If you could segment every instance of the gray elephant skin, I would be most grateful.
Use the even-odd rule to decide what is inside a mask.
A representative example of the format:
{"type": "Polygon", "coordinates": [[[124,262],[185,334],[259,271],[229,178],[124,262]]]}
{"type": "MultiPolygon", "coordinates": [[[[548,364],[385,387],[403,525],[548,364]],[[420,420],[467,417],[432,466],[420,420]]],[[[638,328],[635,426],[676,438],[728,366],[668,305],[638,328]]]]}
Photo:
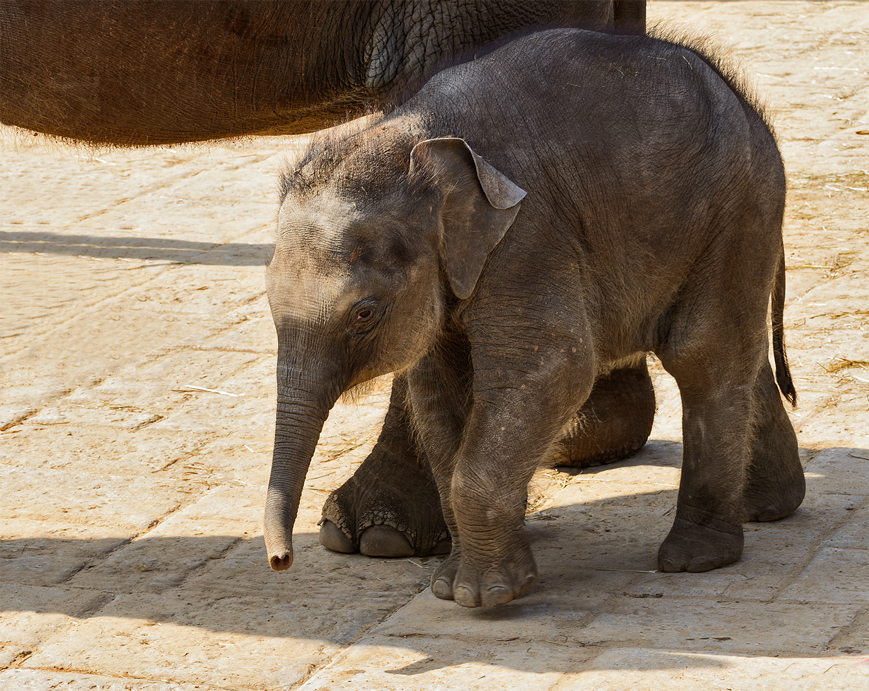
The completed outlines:
{"type": "Polygon", "coordinates": [[[523,527],[527,485],[538,462],[561,440],[601,377],[636,366],[652,351],[678,383],[683,405],[684,455],[675,521],[657,556],[661,571],[707,571],[739,560],[743,547],[742,521],[779,519],[796,510],[806,491],[796,438],[778,391],[796,402],[783,344],[784,256],[781,230],[786,182],[775,139],[756,102],[723,65],[702,51],[652,38],[615,36],[563,29],[533,33],[435,76],[418,94],[369,127],[320,138],[284,175],[275,254],[267,270],[268,295],[279,339],[275,446],[265,514],[265,540],[272,569],[289,569],[293,559],[291,532],[308,466],[328,411],[343,393],[379,375],[403,371],[410,414],[432,469],[452,543],[451,553],[432,575],[433,594],[468,607],[503,605],[526,592],[538,573],[523,527]],[[767,318],[771,302],[774,373],[770,363],[767,318]]]}

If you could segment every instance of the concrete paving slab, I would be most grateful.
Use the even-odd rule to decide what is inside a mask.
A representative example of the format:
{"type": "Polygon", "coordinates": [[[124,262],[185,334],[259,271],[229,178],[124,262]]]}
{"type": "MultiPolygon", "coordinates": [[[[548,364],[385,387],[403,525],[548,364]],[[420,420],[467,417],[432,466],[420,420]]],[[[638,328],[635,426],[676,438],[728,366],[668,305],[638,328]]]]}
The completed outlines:
{"type": "Polygon", "coordinates": [[[869,549],[851,549],[835,547],[822,547],[809,565],[799,577],[781,593],[780,599],[812,602],[869,604],[869,586],[866,582],[866,574],[869,569],[869,549]]]}
{"type": "Polygon", "coordinates": [[[630,570],[655,570],[658,547],[668,533],[672,523],[672,517],[667,514],[675,504],[675,492],[663,493],[660,488],[641,486],[637,487],[637,494],[620,500],[611,498],[596,504],[589,503],[564,506],[547,510],[548,515],[557,518],[542,525],[534,523],[532,537],[535,553],[539,552],[539,566],[545,576],[544,558],[552,565],[560,568],[630,570]],[[547,549],[553,552],[551,557],[543,557],[547,549]]]}
{"type": "Polygon", "coordinates": [[[188,574],[205,564],[210,560],[218,559],[242,539],[233,534],[237,525],[232,524],[223,528],[213,525],[193,525],[190,536],[156,535],[156,531],[117,550],[104,561],[86,566],[67,581],[72,586],[115,593],[135,593],[139,592],[160,593],[180,585],[188,574]]]}
{"type": "MultiPolygon", "coordinates": [[[[229,391],[221,388],[227,379],[257,362],[262,357],[255,353],[223,351],[204,349],[197,343],[195,348],[174,348],[170,351],[160,351],[140,365],[136,374],[150,386],[162,385],[163,389],[144,390],[146,394],[154,395],[176,393],[190,393],[203,402],[216,402],[228,405],[239,402],[232,399],[243,398],[257,392],[241,391],[229,391]],[[219,394],[204,396],[208,392],[195,389],[187,391],[190,386],[195,386],[227,392],[236,395],[219,394]]],[[[130,376],[132,372],[126,371],[125,375],[130,376]]],[[[202,332],[203,339],[208,335],[202,332]]]]}
{"type": "Polygon", "coordinates": [[[599,611],[606,610],[608,601],[617,593],[621,593],[634,579],[634,575],[621,572],[586,572],[575,575],[573,592],[556,592],[534,589],[523,598],[491,610],[466,610],[449,601],[438,600],[428,588],[406,606],[375,629],[373,633],[398,640],[441,636],[448,639],[474,640],[486,643],[518,635],[522,640],[553,641],[578,645],[585,642],[582,633],[599,611]]]}
{"type": "MultiPolygon", "coordinates": [[[[434,565],[431,558],[415,558],[388,560],[372,560],[359,555],[341,556],[323,549],[319,544],[316,531],[294,533],[294,558],[300,569],[277,573],[268,569],[263,537],[241,541],[219,559],[208,563],[185,582],[185,586],[200,592],[209,592],[214,597],[249,597],[255,594],[263,603],[284,601],[309,591],[317,593],[317,597],[342,598],[348,609],[347,616],[354,616],[357,609],[364,610],[367,602],[389,594],[408,600],[428,586],[434,565]]],[[[306,518],[316,520],[319,516],[319,511],[309,510],[306,518]]]]}
{"type": "Polygon", "coordinates": [[[448,637],[396,636],[370,635],[351,648],[301,686],[299,691],[344,691],[378,689],[385,691],[397,691],[405,689],[430,689],[445,690],[485,689],[495,691],[512,691],[516,689],[550,689],[567,673],[579,669],[598,653],[594,650],[514,635],[506,630],[499,639],[482,641],[448,637]]]}
{"type": "MultiPolygon", "coordinates": [[[[243,284],[240,279],[248,272],[239,266],[208,266],[207,273],[197,266],[179,266],[174,271],[161,274],[153,279],[126,292],[122,299],[133,307],[144,307],[158,313],[167,312],[177,316],[188,315],[210,316],[219,308],[222,312],[236,309],[262,297],[265,292],[263,287],[252,287],[246,280],[243,284]]],[[[208,248],[202,247],[201,252],[211,254],[208,248]]],[[[222,245],[216,242],[212,245],[216,249],[222,245]]]]}
{"type": "MultiPolygon", "coordinates": [[[[181,406],[154,424],[154,430],[178,432],[184,434],[210,436],[215,429],[231,431],[238,430],[247,430],[265,437],[274,427],[274,412],[265,406],[258,399],[238,396],[233,397],[205,392],[190,398],[185,406],[181,406]]],[[[197,385],[209,388],[222,386],[199,376],[197,385]]]]}
{"type": "MultiPolygon", "coordinates": [[[[5,669],[16,661],[30,652],[26,647],[11,645],[4,643],[0,643],[0,670],[5,669]]],[[[4,673],[0,672],[0,676],[4,673]]]]}
{"type": "Polygon", "coordinates": [[[662,688],[677,691],[733,690],[748,691],[816,691],[820,688],[833,688],[843,691],[856,691],[864,689],[869,681],[869,666],[848,659],[836,658],[803,658],[791,656],[769,657],[623,648],[608,650],[595,659],[587,671],[566,675],[549,691],[621,691],[627,688],[638,691],[657,691],[662,688]]]}
{"type": "Polygon", "coordinates": [[[827,537],[836,534],[850,521],[855,504],[854,497],[838,494],[825,494],[815,491],[813,473],[806,478],[809,488],[806,499],[796,513],[780,521],[764,523],[753,522],[744,525],[745,549],[738,563],[701,575],[684,573],[680,574],[657,574],[645,576],[632,592],[649,595],[682,595],[694,597],[706,596],[731,598],[771,600],[806,567],[814,552],[827,537]],[[794,558],[797,550],[803,553],[802,558],[794,558]]]}
{"type": "Polygon", "coordinates": [[[55,637],[21,665],[31,669],[86,670],[111,676],[128,676],[191,683],[202,682],[230,688],[258,689],[295,686],[305,679],[310,671],[326,663],[337,652],[402,603],[407,596],[395,593],[367,593],[364,604],[346,597],[333,597],[332,593],[298,590],[295,595],[266,603],[254,592],[248,597],[216,597],[214,592],[190,585],[162,595],[143,593],[118,596],[96,615],[76,625],[74,630],[55,637]]]}
{"type": "Polygon", "coordinates": [[[129,540],[133,536],[128,530],[72,524],[59,519],[55,522],[36,519],[9,518],[4,520],[0,530],[0,582],[7,584],[20,584],[49,586],[63,583],[88,564],[105,556],[129,540]]]}
{"type": "Polygon", "coordinates": [[[123,678],[77,672],[64,672],[48,670],[8,669],[0,672],[0,686],[6,691],[44,691],[48,689],[63,689],[69,691],[209,691],[218,688],[203,683],[191,684],[183,684],[167,680],[161,681],[139,679],[127,677],[123,678]]]}
{"type": "Polygon", "coordinates": [[[748,601],[714,601],[707,597],[697,599],[681,597],[677,599],[659,598],[612,603],[578,634],[579,640],[588,643],[612,642],[633,643],[638,647],[689,650],[699,649],[767,654],[788,651],[795,654],[808,655],[827,652],[827,645],[842,628],[850,624],[860,607],[855,605],[808,604],[748,601]]]}
{"type": "MultiPolygon", "coordinates": [[[[850,518],[851,497],[820,497],[816,502],[814,493],[805,507],[801,507],[795,514],[781,521],[772,523],[752,523],[745,526],[745,552],[740,561],[722,571],[722,577],[731,579],[730,583],[721,594],[729,598],[769,600],[780,595],[783,589],[805,569],[809,561],[826,536],[833,534],[850,518]]],[[[710,574],[712,583],[717,580],[717,574],[710,574]]]]}
{"type": "Polygon", "coordinates": [[[505,632],[532,640],[549,640],[577,646],[595,646],[622,645],[679,650],[707,649],[745,653],[779,653],[786,650],[809,655],[824,652],[829,641],[853,620],[859,609],[859,605],[828,605],[726,600],[713,600],[708,597],[692,598],[683,596],[638,598],[612,587],[608,592],[587,592],[582,599],[563,592],[555,601],[551,594],[546,599],[531,597],[491,611],[469,612],[436,599],[427,591],[376,629],[374,633],[396,637],[434,636],[438,635],[483,641],[503,637],[505,632]]]}
{"type": "Polygon", "coordinates": [[[112,429],[110,433],[97,437],[83,437],[70,428],[59,433],[56,428],[22,425],[12,434],[5,435],[0,450],[0,464],[59,470],[67,469],[92,473],[107,471],[116,476],[142,476],[158,471],[193,455],[203,446],[204,440],[149,429],[127,430],[112,429]]]}
{"type": "Polygon", "coordinates": [[[138,409],[134,406],[126,405],[108,405],[103,408],[90,407],[85,403],[75,403],[65,400],[62,405],[46,407],[29,419],[30,425],[44,425],[63,424],[76,426],[89,423],[115,429],[135,431],[160,420],[162,416],[154,412],[138,409]]]}
{"type": "MultiPolygon", "coordinates": [[[[165,465],[162,470],[165,475],[186,482],[198,482],[210,488],[227,483],[233,486],[243,486],[248,485],[262,487],[267,485],[271,460],[271,447],[257,430],[237,430],[227,429],[226,433],[217,438],[212,434],[202,436],[194,454],[180,458],[170,465],[165,465]]],[[[174,433],[178,436],[185,437],[184,433],[174,433]]]]}
{"type": "Polygon", "coordinates": [[[869,546],[867,539],[869,535],[869,508],[853,509],[847,520],[836,533],[825,541],[824,546],[840,548],[865,549],[869,546]]]}
{"type": "Polygon", "coordinates": [[[850,496],[855,503],[869,496],[869,443],[865,446],[828,448],[820,450],[806,467],[814,492],[828,496],[835,495],[850,496]]]}
{"type": "Polygon", "coordinates": [[[863,607],[848,627],[842,631],[831,643],[830,647],[855,659],[857,663],[869,665],[869,607],[863,607]]]}
{"type": "Polygon", "coordinates": [[[828,535],[833,534],[848,520],[850,513],[842,502],[849,503],[849,498],[825,497],[818,498],[811,493],[806,503],[793,515],[781,521],[769,523],[749,523],[744,526],[745,547],[742,558],[734,564],[702,575],[685,573],[675,574],[658,573],[644,576],[630,592],[650,596],[678,596],[770,600],[777,596],[789,581],[799,576],[813,553],[812,547],[820,544],[828,535]],[[803,552],[802,558],[797,557],[798,550],[803,552]]]}
{"type": "Polygon", "coordinates": [[[251,315],[248,319],[205,342],[206,347],[217,350],[230,350],[261,353],[260,354],[276,356],[277,348],[277,341],[272,320],[268,317],[263,315],[267,313],[264,302],[265,298],[259,298],[256,302],[264,301],[254,307],[257,316],[251,315]]]}
{"type": "Polygon", "coordinates": [[[0,641],[28,648],[38,646],[58,632],[69,628],[80,618],[104,605],[112,596],[107,593],[70,587],[44,587],[13,584],[5,584],[0,593],[0,641]]]}
{"type": "Polygon", "coordinates": [[[0,480],[5,490],[0,497],[0,511],[6,517],[37,520],[46,518],[46,507],[51,507],[51,513],[67,523],[124,530],[132,535],[145,530],[160,518],[176,510],[187,498],[177,483],[163,482],[152,477],[136,478],[86,473],[73,473],[48,469],[31,469],[0,466],[0,480]]]}
{"type": "Polygon", "coordinates": [[[210,561],[218,559],[242,540],[249,539],[260,531],[263,490],[257,489],[223,486],[208,492],[193,503],[175,513],[155,528],[112,553],[106,560],[89,565],[67,582],[72,586],[114,593],[129,593],[140,592],[161,593],[180,584],[194,571],[210,561]]]}
{"type": "Polygon", "coordinates": [[[656,413],[649,440],[667,441],[681,443],[681,421],[682,407],[677,385],[674,378],[666,372],[656,357],[652,356],[648,358],[650,374],[654,385],[656,401],[656,413]]]}
{"type": "Polygon", "coordinates": [[[533,526],[533,543],[542,579],[552,567],[562,574],[583,569],[595,569],[652,571],[656,569],[657,549],[671,527],[678,485],[681,444],[653,441],[631,460],[582,470],[563,469],[559,485],[539,512],[529,517],[529,526],[533,526]]]}

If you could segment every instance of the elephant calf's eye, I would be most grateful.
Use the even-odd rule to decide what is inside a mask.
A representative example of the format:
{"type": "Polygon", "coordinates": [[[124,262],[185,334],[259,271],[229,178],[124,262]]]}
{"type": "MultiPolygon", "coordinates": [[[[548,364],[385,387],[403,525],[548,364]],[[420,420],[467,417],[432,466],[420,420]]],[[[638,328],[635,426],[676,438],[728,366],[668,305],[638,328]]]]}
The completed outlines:
{"type": "Polygon", "coordinates": [[[381,312],[378,307],[376,299],[371,298],[367,298],[356,303],[348,315],[350,322],[349,326],[351,331],[359,335],[367,333],[375,328],[381,317],[381,312]]]}
{"type": "Polygon", "coordinates": [[[375,327],[379,320],[379,314],[374,305],[357,305],[352,314],[352,324],[351,329],[357,334],[364,334],[369,332],[375,327]]]}

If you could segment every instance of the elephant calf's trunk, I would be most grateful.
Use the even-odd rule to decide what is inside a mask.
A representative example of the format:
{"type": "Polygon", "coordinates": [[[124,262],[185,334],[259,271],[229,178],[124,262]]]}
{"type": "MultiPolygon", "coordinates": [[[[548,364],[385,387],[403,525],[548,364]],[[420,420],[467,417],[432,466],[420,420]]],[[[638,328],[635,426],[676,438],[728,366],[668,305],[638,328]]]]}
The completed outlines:
{"type": "Polygon", "coordinates": [[[298,510],[307,470],[315,450],[326,415],[326,410],[310,401],[299,401],[298,394],[289,397],[279,396],[273,458],[265,508],[264,535],[270,567],[277,571],[289,569],[293,562],[292,531],[298,510]]]}
{"type": "Polygon", "coordinates": [[[278,555],[274,555],[269,558],[269,563],[271,568],[276,571],[285,570],[289,569],[292,564],[293,557],[292,556],[292,547],[290,544],[287,548],[290,553],[284,553],[282,556],[278,555]]]}
{"type": "Polygon", "coordinates": [[[270,482],[266,502],[264,535],[270,568],[276,571],[286,570],[290,568],[293,562],[292,533],[294,520],[298,507],[298,501],[293,508],[288,505],[287,498],[270,482]]]}

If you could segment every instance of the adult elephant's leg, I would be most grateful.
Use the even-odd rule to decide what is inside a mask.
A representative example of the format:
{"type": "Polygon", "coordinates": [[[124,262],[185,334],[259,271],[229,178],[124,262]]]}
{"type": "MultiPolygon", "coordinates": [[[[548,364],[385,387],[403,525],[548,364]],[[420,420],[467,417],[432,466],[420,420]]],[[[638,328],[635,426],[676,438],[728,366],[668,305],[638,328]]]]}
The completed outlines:
{"type": "Polygon", "coordinates": [[[646,4],[645,0],[614,0],[613,11],[614,9],[614,33],[619,34],[640,35],[644,35],[646,31],[646,4]]]}
{"type": "Polygon", "coordinates": [[[589,397],[565,429],[564,436],[554,451],[552,461],[557,465],[580,467],[594,466],[612,462],[629,457],[638,452],[648,439],[653,423],[656,406],[654,390],[646,362],[644,358],[635,365],[615,370],[596,381],[589,397]]]}
{"type": "Polygon", "coordinates": [[[329,496],[324,505],[321,520],[320,543],[332,551],[349,553],[358,551],[368,556],[395,557],[446,553],[450,551],[449,533],[444,521],[437,488],[424,455],[418,452],[411,432],[407,404],[407,384],[404,376],[397,376],[394,380],[390,403],[380,436],[372,452],[349,480],[329,496]]]}

